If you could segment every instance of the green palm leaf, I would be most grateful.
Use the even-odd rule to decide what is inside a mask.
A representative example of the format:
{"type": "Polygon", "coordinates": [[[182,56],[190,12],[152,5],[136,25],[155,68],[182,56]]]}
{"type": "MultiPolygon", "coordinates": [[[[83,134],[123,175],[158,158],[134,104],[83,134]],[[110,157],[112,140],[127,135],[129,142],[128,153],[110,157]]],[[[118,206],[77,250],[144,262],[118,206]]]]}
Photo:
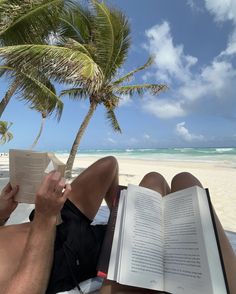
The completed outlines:
{"type": "Polygon", "coordinates": [[[152,65],[153,61],[153,58],[151,57],[149,57],[146,63],[143,65],[130,72],[124,76],[113,82],[114,85],[118,85],[124,82],[128,81],[133,77],[135,73],[139,72],[139,71],[147,69],[148,67],[152,65]]]}
{"type": "Polygon", "coordinates": [[[26,101],[30,106],[30,107],[35,109],[39,111],[42,109],[47,112],[47,116],[51,115],[56,110],[55,114],[58,120],[60,120],[62,114],[63,108],[63,103],[57,95],[54,87],[48,79],[41,73],[38,77],[36,71],[32,72],[28,74],[22,71],[17,70],[12,67],[6,66],[1,66],[0,69],[4,68],[8,74],[11,72],[11,77],[14,78],[15,83],[18,85],[18,99],[26,101]],[[33,78],[33,74],[35,75],[33,78]]]}
{"type": "Polygon", "coordinates": [[[121,129],[119,125],[118,121],[113,110],[111,109],[109,109],[107,108],[106,116],[112,127],[114,131],[121,133],[121,129]]]}
{"type": "Polygon", "coordinates": [[[68,40],[67,38],[63,44],[63,46],[65,46],[67,48],[74,49],[72,50],[78,51],[87,55],[90,57],[91,57],[90,53],[87,49],[86,46],[85,46],[77,41],[76,41],[72,39],[68,38],[68,40]]]}
{"type": "Polygon", "coordinates": [[[91,91],[98,88],[102,82],[103,76],[100,69],[96,63],[86,54],[69,48],[45,45],[18,45],[16,46],[9,46],[0,48],[0,57],[6,60],[9,66],[15,68],[19,68],[23,71],[32,71],[36,68],[49,78],[51,78],[60,83],[65,83],[84,84],[91,91]]]}
{"type": "Polygon", "coordinates": [[[63,103],[57,95],[54,87],[51,82],[41,75],[40,78],[37,79],[31,75],[22,72],[18,72],[18,76],[16,77],[16,81],[19,81],[19,88],[18,99],[25,101],[30,105],[30,108],[34,109],[42,113],[46,113],[46,116],[50,116],[55,110],[55,114],[59,122],[61,117],[63,109],[63,103]]]}
{"type": "Polygon", "coordinates": [[[49,31],[55,29],[58,24],[58,17],[64,7],[65,3],[70,5],[71,1],[57,0],[36,0],[32,1],[24,0],[10,0],[6,1],[0,1],[0,38],[4,44],[12,45],[18,43],[39,43],[43,42],[49,31]]]}
{"type": "Polygon", "coordinates": [[[121,95],[128,95],[132,96],[137,93],[140,96],[144,95],[147,91],[151,93],[152,95],[156,95],[160,93],[162,91],[167,90],[167,86],[162,84],[158,85],[159,84],[143,84],[139,85],[121,86],[119,88],[115,89],[115,92],[121,95]]]}
{"type": "Polygon", "coordinates": [[[121,11],[115,10],[112,9],[110,13],[110,18],[111,20],[114,33],[114,42],[113,51],[109,68],[109,76],[112,77],[117,73],[117,69],[121,67],[125,61],[127,57],[128,53],[128,50],[130,46],[130,29],[129,24],[126,17],[121,11]]]}
{"type": "Polygon", "coordinates": [[[0,121],[0,144],[6,144],[4,143],[8,142],[13,139],[13,135],[10,131],[9,133],[9,130],[12,125],[12,122],[8,123],[10,122],[4,121],[0,121]]]}
{"type": "Polygon", "coordinates": [[[109,70],[109,66],[110,66],[113,54],[115,38],[114,29],[112,24],[110,12],[108,8],[104,3],[100,3],[93,0],[92,3],[93,3],[95,12],[93,24],[94,34],[94,41],[96,44],[96,61],[102,69],[105,77],[106,77],[109,70]]]}
{"type": "Polygon", "coordinates": [[[91,13],[87,7],[83,6],[76,2],[76,6],[72,9],[68,10],[62,14],[61,18],[59,19],[61,20],[60,31],[62,33],[63,37],[70,38],[71,38],[76,41],[83,44],[88,44],[91,40],[91,26],[93,19],[93,17],[91,13]]]}
{"type": "Polygon", "coordinates": [[[61,91],[60,96],[64,96],[68,95],[70,99],[76,100],[85,99],[89,97],[89,94],[85,88],[71,88],[73,89],[69,89],[61,91]]]}

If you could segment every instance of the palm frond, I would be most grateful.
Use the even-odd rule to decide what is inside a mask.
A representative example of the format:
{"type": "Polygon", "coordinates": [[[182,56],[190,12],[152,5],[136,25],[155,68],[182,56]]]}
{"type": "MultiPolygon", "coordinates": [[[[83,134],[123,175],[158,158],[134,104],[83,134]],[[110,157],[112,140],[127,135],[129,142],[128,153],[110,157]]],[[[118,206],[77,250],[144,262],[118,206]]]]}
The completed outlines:
{"type": "Polygon", "coordinates": [[[72,9],[68,10],[61,15],[60,20],[60,25],[59,29],[63,36],[67,38],[71,38],[76,41],[82,44],[88,44],[91,40],[91,25],[93,20],[93,16],[87,7],[82,5],[76,2],[76,6],[72,9]]]}
{"type": "Polygon", "coordinates": [[[112,9],[110,12],[110,17],[112,24],[112,25],[114,32],[114,47],[110,64],[109,69],[109,75],[107,76],[113,77],[116,73],[118,68],[122,66],[126,59],[128,54],[128,50],[130,46],[130,39],[131,41],[130,34],[130,27],[127,18],[122,12],[118,10],[112,9]]]}
{"type": "Polygon", "coordinates": [[[72,49],[63,47],[47,45],[17,45],[15,46],[9,46],[0,48],[0,57],[5,60],[10,67],[21,68],[23,72],[32,71],[36,68],[49,78],[59,82],[60,83],[73,83],[79,85],[86,85],[88,90],[93,91],[101,86],[103,75],[98,65],[87,55],[81,52],[72,50],[72,49]]]}
{"type": "Polygon", "coordinates": [[[127,74],[124,76],[113,82],[114,85],[118,85],[126,81],[128,81],[132,78],[134,74],[142,70],[144,70],[150,66],[151,66],[153,62],[153,58],[151,57],[149,57],[146,63],[143,65],[131,71],[127,74]]]}
{"type": "Polygon", "coordinates": [[[71,48],[69,49],[75,50],[88,55],[90,57],[91,57],[90,53],[86,47],[86,45],[84,45],[70,38],[66,39],[63,43],[63,45],[67,48],[71,48]]]}
{"type": "Polygon", "coordinates": [[[100,3],[96,0],[92,0],[94,7],[95,13],[93,22],[94,34],[94,39],[96,50],[96,61],[102,69],[105,77],[107,76],[111,62],[114,50],[114,46],[115,38],[114,29],[112,24],[111,19],[110,11],[104,3],[100,3]]]}
{"type": "Polygon", "coordinates": [[[70,99],[77,100],[85,99],[89,97],[89,94],[85,88],[70,88],[72,89],[63,90],[61,91],[60,96],[64,96],[68,95],[70,99]]]}
{"type": "Polygon", "coordinates": [[[14,78],[14,70],[15,70],[14,68],[7,65],[0,65],[0,77],[2,77],[4,75],[8,77],[9,79],[14,78]]]}
{"type": "Polygon", "coordinates": [[[60,98],[56,94],[55,89],[51,82],[42,75],[39,77],[34,77],[21,71],[22,72],[16,72],[15,77],[16,75],[16,81],[19,81],[18,99],[25,101],[26,103],[30,105],[30,108],[34,109],[40,112],[45,112],[49,116],[54,112],[59,122],[61,117],[63,109],[63,103],[60,98]]]}
{"type": "Polygon", "coordinates": [[[54,30],[58,24],[58,17],[62,11],[65,6],[65,2],[69,4],[72,1],[56,0],[36,0],[32,1],[26,0],[11,0],[9,1],[2,1],[0,4],[0,38],[4,44],[12,45],[18,43],[42,43],[50,30],[54,30]]]}
{"type": "Polygon", "coordinates": [[[0,121],[0,144],[5,144],[5,143],[10,141],[11,139],[12,141],[13,135],[10,131],[9,133],[9,130],[12,125],[12,122],[2,121],[0,121]]]}
{"type": "Polygon", "coordinates": [[[114,131],[121,133],[122,132],[117,119],[113,110],[108,108],[109,109],[105,108],[108,110],[106,112],[106,116],[112,127],[114,131]]]}
{"type": "Polygon", "coordinates": [[[6,73],[7,69],[5,67],[1,66],[0,67],[0,77],[1,77],[6,73]]]}
{"type": "Polygon", "coordinates": [[[140,85],[135,85],[125,86],[121,86],[113,90],[117,93],[121,95],[128,95],[132,96],[135,94],[139,94],[137,95],[142,96],[145,94],[143,93],[150,92],[152,96],[153,95],[156,95],[163,91],[167,90],[169,88],[165,85],[161,84],[144,84],[140,85]]]}
{"type": "Polygon", "coordinates": [[[119,104],[119,102],[121,98],[115,95],[113,94],[115,93],[107,93],[101,100],[101,101],[106,108],[107,109],[109,109],[114,110],[119,104]]]}

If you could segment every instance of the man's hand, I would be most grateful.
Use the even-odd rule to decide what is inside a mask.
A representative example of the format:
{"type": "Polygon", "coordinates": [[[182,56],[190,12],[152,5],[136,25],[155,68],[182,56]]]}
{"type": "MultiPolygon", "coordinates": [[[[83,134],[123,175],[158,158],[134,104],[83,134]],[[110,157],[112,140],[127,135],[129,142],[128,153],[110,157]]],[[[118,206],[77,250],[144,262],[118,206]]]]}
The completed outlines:
{"type": "Polygon", "coordinates": [[[2,222],[8,218],[18,205],[18,202],[14,201],[14,197],[17,193],[19,189],[19,187],[18,186],[14,187],[13,188],[9,182],[3,189],[0,195],[0,221],[2,221],[2,222]]]}
{"type": "Polygon", "coordinates": [[[65,179],[61,177],[61,173],[54,171],[46,175],[36,195],[35,210],[35,217],[40,216],[44,218],[42,219],[48,218],[46,219],[57,217],[61,210],[71,190],[71,186],[68,184],[66,185],[65,179]]]}

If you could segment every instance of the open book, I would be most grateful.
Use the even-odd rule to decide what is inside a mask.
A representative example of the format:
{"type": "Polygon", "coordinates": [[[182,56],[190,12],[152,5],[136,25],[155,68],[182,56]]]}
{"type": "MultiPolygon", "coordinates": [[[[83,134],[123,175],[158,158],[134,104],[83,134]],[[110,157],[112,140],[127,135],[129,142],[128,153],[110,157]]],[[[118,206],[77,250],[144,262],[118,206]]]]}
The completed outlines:
{"type": "Polygon", "coordinates": [[[107,278],[122,284],[144,288],[163,291],[176,294],[185,293],[220,294],[229,293],[222,259],[221,255],[208,191],[196,186],[170,194],[164,197],[152,190],[134,185],[129,185],[127,190],[121,192],[117,213],[109,264],[107,278]]]}
{"type": "Polygon", "coordinates": [[[53,153],[49,152],[38,152],[27,150],[21,150],[9,149],[9,160],[10,182],[13,186],[18,184],[20,187],[19,191],[15,197],[16,201],[24,203],[35,203],[35,195],[42,181],[44,175],[52,170],[56,170],[60,171],[63,176],[65,169],[65,164],[58,159],[53,153]]]}

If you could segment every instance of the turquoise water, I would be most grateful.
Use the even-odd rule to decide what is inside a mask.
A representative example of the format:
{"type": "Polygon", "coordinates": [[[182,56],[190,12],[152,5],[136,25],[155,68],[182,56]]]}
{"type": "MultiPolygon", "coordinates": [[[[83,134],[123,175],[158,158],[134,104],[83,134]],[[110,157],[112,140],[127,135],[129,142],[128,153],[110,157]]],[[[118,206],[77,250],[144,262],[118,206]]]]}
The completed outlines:
{"type": "MultiPolygon", "coordinates": [[[[233,148],[171,148],[149,149],[110,149],[104,150],[100,149],[96,150],[79,150],[78,153],[79,156],[98,156],[100,157],[109,155],[113,155],[122,158],[138,159],[151,160],[159,160],[192,161],[199,161],[203,162],[220,161],[228,163],[236,163],[236,148],[232,147],[233,148]]],[[[69,151],[67,150],[63,150],[59,151],[56,151],[56,153],[67,156],[69,151]]]]}

